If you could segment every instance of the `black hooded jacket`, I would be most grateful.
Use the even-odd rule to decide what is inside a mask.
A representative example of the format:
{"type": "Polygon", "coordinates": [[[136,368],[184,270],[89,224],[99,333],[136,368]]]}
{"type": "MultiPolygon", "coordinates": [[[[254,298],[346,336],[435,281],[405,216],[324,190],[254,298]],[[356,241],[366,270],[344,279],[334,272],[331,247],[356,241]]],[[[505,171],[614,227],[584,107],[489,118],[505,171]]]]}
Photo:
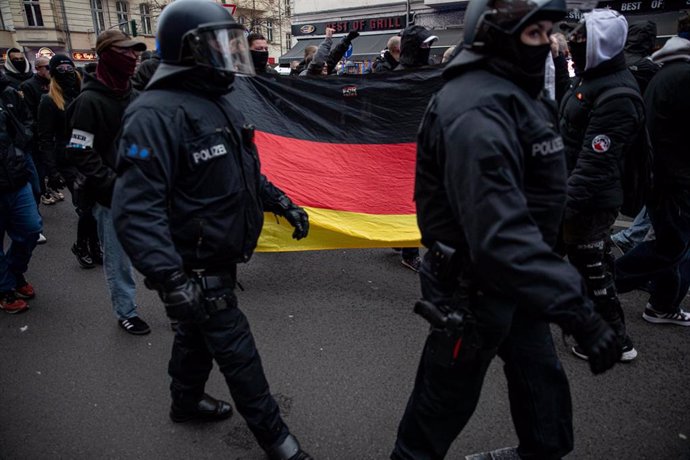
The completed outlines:
{"type": "Polygon", "coordinates": [[[399,63],[392,55],[387,49],[382,56],[377,57],[374,63],[373,68],[375,73],[390,71],[395,70],[399,63]]]}
{"type": "Polygon", "coordinates": [[[554,252],[566,195],[566,170],[562,139],[555,128],[555,106],[541,96],[533,98],[507,74],[489,70],[488,59],[467,64],[464,50],[448,64],[444,73],[448,83],[431,99],[419,131],[415,188],[418,222],[424,244],[429,248],[436,240],[457,249],[464,261],[464,273],[485,293],[513,299],[533,317],[557,323],[570,333],[592,314],[579,273],[554,252]]]}
{"type": "Polygon", "coordinates": [[[638,91],[638,85],[626,65],[622,53],[616,57],[584,72],[574,79],[561,103],[559,125],[564,141],[569,174],[568,185],[568,208],[579,211],[609,210],[619,208],[623,203],[621,173],[625,156],[635,141],[642,127],[644,108],[629,97],[613,98],[593,110],[594,103],[603,92],[615,88],[626,87],[638,91]]]}
{"type": "Polygon", "coordinates": [[[10,112],[11,132],[14,144],[20,148],[27,151],[30,147],[34,137],[34,120],[28,107],[20,93],[14,88],[4,74],[0,73],[0,98],[5,109],[10,112]]]}
{"type": "Polygon", "coordinates": [[[649,83],[661,66],[653,62],[651,57],[656,41],[657,27],[653,21],[647,21],[640,23],[630,24],[624,52],[626,64],[638,83],[641,94],[644,94],[649,83]]]}
{"type": "Polygon", "coordinates": [[[151,58],[144,61],[140,64],[135,74],[132,78],[132,86],[139,91],[143,91],[154,74],[161,62],[160,57],[155,53],[151,58]]]}
{"type": "Polygon", "coordinates": [[[112,192],[115,180],[115,166],[117,139],[121,129],[124,111],[139,93],[131,90],[122,95],[116,93],[97,79],[94,74],[85,74],[81,93],[67,109],[66,118],[70,139],[66,152],[67,160],[75,166],[85,176],[88,193],[93,199],[108,208],[112,199],[112,192]]]}
{"type": "Polygon", "coordinates": [[[400,45],[400,59],[399,64],[396,70],[401,70],[409,68],[414,68],[429,65],[430,48],[423,48],[422,44],[430,35],[429,31],[420,26],[414,26],[404,30],[402,35],[400,45]]]}
{"type": "Polygon", "coordinates": [[[21,53],[21,50],[14,48],[7,49],[7,58],[4,65],[4,72],[11,85],[14,89],[19,90],[22,83],[32,78],[34,74],[31,70],[31,65],[23,52],[26,63],[26,69],[23,71],[16,69],[9,57],[10,53],[21,53]]]}

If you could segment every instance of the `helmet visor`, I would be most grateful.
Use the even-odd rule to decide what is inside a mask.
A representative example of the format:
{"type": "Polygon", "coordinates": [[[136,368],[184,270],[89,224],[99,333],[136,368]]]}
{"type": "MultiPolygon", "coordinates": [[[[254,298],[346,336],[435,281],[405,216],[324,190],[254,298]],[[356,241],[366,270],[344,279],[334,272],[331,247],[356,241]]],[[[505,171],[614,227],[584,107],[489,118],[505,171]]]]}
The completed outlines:
{"type": "Polygon", "coordinates": [[[487,12],[486,21],[492,26],[507,34],[512,35],[525,26],[539,13],[539,15],[553,16],[553,20],[557,20],[565,16],[566,10],[565,1],[561,0],[495,0],[492,4],[492,10],[487,12]]]}
{"type": "Polygon", "coordinates": [[[244,29],[241,25],[232,23],[215,24],[203,25],[193,31],[189,43],[192,54],[196,64],[224,71],[247,75],[255,75],[254,67],[244,29]]]}

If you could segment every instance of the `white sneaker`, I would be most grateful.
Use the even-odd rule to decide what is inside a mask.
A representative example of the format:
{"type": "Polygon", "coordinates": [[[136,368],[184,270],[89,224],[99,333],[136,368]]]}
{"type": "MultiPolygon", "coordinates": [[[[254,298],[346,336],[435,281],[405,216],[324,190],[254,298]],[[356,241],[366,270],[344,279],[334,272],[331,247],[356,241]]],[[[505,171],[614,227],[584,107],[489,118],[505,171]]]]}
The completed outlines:
{"type": "Polygon", "coordinates": [[[643,319],[651,323],[660,324],[671,324],[683,326],[690,326],[690,312],[680,309],[676,312],[665,313],[656,310],[648,303],[642,315],[643,319]]]}
{"type": "Polygon", "coordinates": [[[40,232],[39,237],[37,241],[37,244],[42,245],[40,244],[45,244],[47,243],[47,239],[43,233],[41,233],[40,232]]]}

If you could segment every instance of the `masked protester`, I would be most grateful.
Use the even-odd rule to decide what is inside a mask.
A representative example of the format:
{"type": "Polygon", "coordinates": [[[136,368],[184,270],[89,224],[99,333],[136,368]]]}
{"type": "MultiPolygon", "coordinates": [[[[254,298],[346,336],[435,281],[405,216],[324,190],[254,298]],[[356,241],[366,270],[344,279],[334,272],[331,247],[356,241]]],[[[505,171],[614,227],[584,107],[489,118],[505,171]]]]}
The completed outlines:
{"type": "Polygon", "coordinates": [[[399,64],[395,70],[400,70],[425,66],[430,64],[430,55],[431,47],[438,37],[422,26],[415,25],[410,26],[403,30],[400,42],[400,53],[399,64]]]}
{"type": "MultiPolygon", "coordinates": [[[[559,126],[563,137],[568,169],[568,193],[562,235],[569,261],[576,267],[583,277],[596,309],[613,328],[622,351],[620,360],[626,362],[636,359],[637,353],[627,332],[624,315],[614,283],[612,245],[609,235],[623,202],[622,178],[624,159],[643,128],[644,109],[641,99],[625,95],[597,101],[601,94],[612,89],[626,88],[639,95],[638,84],[626,65],[624,49],[628,27],[626,19],[614,10],[597,9],[584,15],[584,19],[568,34],[568,43],[576,72],[576,76],[561,103],[559,126]]],[[[587,352],[575,346],[572,353],[583,359],[588,359],[587,352]]]]}
{"type": "Polygon", "coordinates": [[[32,73],[31,65],[23,52],[16,48],[11,48],[7,50],[7,58],[4,65],[5,70],[5,74],[9,81],[11,86],[15,89],[20,90],[20,85],[24,82],[32,78],[34,74],[32,73]]]}
{"type": "Polygon", "coordinates": [[[244,30],[221,5],[209,0],[177,0],[167,6],[159,18],[158,29],[161,63],[143,95],[126,111],[118,155],[118,178],[112,207],[118,236],[138,271],[145,275],[147,287],[157,290],[168,316],[178,323],[170,363],[172,408],[169,415],[175,423],[196,419],[219,421],[233,415],[230,404],[207,395],[204,390],[214,359],[223,373],[234,402],[258,442],[272,460],[310,460],[280,416],[278,405],[271,394],[249,326],[235,295],[237,263],[248,261],[257,243],[265,209],[285,217],[295,228],[293,235],[297,240],[308,235],[308,215],[261,174],[251,125],[247,124],[235,105],[226,96],[230,93],[236,74],[255,74],[244,30]]]}
{"type": "MultiPolygon", "coordinates": [[[[38,149],[47,166],[50,188],[66,185],[74,196],[74,184],[77,173],[76,168],[66,160],[66,147],[70,139],[70,135],[65,118],[66,107],[78,96],[81,86],[81,79],[72,60],[64,55],[59,54],[52,57],[49,63],[51,81],[48,93],[42,97],[38,108],[37,127],[38,149]]],[[[93,216],[91,208],[82,208],[77,205],[76,210],[78,216],[77,241],[72,247],[72,251],[75,255],[79,264],[83,268],[93,268],[97,263],[102,265],[102,256],[98,238],[96,222],[93,216]]]]}
{"type": "MultiPolygon", "coordinates": [[[[73,184],[75,205],[80,209],[92,209],[97,222],[98,235],[104,255],[104,267],[112,304],[119,326],[129,334],[138,335],[149,334],[150,328],[138,314],[135,299],[136,286],[131,263],[116,237],[110,210],[115,179],[116,140],[120,132],[122,115],[137,94],[131,87],[130,80],[137,63],[137,51],[145,51],[145,43],[135,41],[119,30],[109,30],[100,34],[97,39],[96,50],[99,58],[95,73],[85,75],[82,91],[68,108],[66,116],[70,137],[66,153],[67,158],[76,168],[78,172],[73,184]]],[[[65,74],[63,82],[68,86],[71,78],[65,74]]],[[[70,86],[68,91],[76,91],[70,86]]]]}
{"type": "Polygon", "coordinates": [[[278,75],[278,72],[268,65],[269,55],[269,48],[266,39],[262,34],[253,32],[247,36],[247,40],[252,61],[256,74],[261,75],[263,74],[278,75]]]}
{"type": "Polygon", "coordinates": [[[565,161],[562,140],[556,129],[556,106],[544,96],[544,62],[550,50],[549,36],[554,22],[563,18],[567,10],[565,0],[471,0],[466,11],[463,48],[444,68],[445,85],[430,102],[419,130],[415,188],[418,221],[424,245],[429,248],[419,269],[423,300],[417,303],[414,310],[429,321],[431,325],[408,404],[398,430],[392,460],[441,459],[474,413],[487,369],[496,355],[503,360],[513,420],[519,441],[515,458],[559,459],[573,449],[572,409],[567,378],[555,351],[549,323],[556,323],[589,353],[592,372],[601,373],[614,365],[621,353],[614,332],[593,309],[578,272],[554,251],[566,195],[565,161]]]}

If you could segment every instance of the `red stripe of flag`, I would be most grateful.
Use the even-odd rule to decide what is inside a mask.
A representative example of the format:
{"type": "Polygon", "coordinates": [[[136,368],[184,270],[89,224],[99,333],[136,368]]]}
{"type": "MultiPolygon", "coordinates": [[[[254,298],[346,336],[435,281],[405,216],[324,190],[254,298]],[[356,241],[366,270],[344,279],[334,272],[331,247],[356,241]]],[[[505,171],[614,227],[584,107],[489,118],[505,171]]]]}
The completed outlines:
{"type": "Polygon", "coordinates": [[[337,144],[300,140],[257,131],[255,139],[261,160],[263,173],[274,183],[281,188],[299,205],[304,206],[369,214],[412,214],[416,212],[413,197],[416,151],[416,143],[382,144],[337,144]]]}

